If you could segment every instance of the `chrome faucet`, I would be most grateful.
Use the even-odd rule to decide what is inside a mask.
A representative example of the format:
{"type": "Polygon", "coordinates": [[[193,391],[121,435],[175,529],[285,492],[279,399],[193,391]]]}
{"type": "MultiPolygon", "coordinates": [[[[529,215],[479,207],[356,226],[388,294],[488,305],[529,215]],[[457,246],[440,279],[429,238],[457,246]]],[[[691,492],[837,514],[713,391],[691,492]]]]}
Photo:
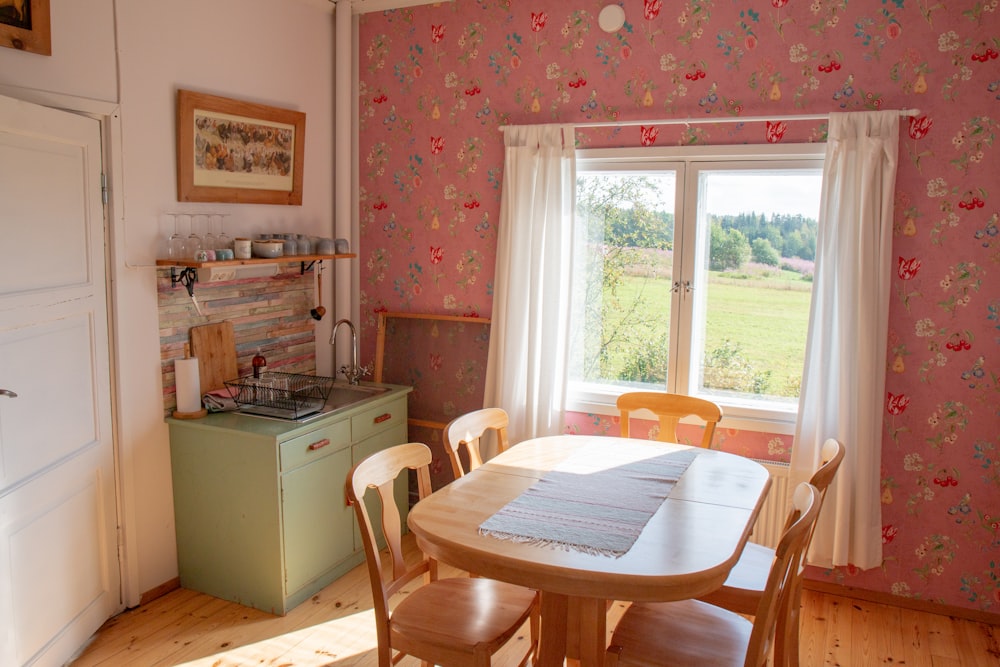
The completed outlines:
{"type": "Polygon", "coordinates": [[[352,345],[352,361],[350,366],[342,365],[339,370],[347,379],[350,385],[358,385],[360,377],[368,374],[371,370],[369,366],[361,367],[359,363],[359,358],[356,328],[350,320],[346,319],[341,319],[335,323],[331,336],[330,343],[333,347],[333,351],[334,363],[336,363],[336,339],[339,328],[342,324],[346,324],[350,330],[352,345]]]}

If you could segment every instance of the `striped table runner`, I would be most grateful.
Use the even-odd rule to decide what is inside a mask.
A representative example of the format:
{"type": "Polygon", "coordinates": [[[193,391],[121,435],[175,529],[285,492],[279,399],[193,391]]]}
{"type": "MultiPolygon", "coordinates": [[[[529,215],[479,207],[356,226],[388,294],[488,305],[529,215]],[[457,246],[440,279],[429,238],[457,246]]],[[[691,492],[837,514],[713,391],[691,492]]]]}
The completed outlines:
{"type": "Polygon", "coordinates": [[[479,526],[479,533],[496,538],[616,557],[627,552],[698,453],[698,449],[688,449],[642,458],[636,456],[634,446],[621,464],[594,466],[594,457],[586,447],[572,455],[479,526]]]}

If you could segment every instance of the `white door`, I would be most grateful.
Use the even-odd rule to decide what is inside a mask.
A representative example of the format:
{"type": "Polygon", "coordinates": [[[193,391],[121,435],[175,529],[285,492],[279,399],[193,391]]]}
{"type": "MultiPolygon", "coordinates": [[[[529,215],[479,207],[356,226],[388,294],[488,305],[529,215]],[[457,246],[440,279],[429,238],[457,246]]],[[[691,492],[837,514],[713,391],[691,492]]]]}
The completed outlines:
{"type": "Polygon", "coordinates": [[[101,130],[98,120],[0,97],[0,665],[61,665],[121,606],[112,428],[104,221],[101,180],[101,130]]]}

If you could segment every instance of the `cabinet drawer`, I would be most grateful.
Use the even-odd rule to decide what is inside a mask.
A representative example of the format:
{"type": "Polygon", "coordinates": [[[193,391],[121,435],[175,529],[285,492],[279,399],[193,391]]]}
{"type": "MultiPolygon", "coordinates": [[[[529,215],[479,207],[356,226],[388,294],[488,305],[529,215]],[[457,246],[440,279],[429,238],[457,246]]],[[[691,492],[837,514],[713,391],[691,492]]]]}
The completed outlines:
{"type": "Polygon", "coordinates": [[[350,446],[351,440],[350,425],[345,420],[294,438],[280,444],[280,468],[283,473],[300,466],[327,456],[350,446]]]}
{"type": "Polygon", "coordinates": [[[406,423],[406,405],[405,400],[398,400],[367,410],[351,417],[351,429],[352,439],[356,442],[375,434],[392,428],[397,425],[406,423]]]}

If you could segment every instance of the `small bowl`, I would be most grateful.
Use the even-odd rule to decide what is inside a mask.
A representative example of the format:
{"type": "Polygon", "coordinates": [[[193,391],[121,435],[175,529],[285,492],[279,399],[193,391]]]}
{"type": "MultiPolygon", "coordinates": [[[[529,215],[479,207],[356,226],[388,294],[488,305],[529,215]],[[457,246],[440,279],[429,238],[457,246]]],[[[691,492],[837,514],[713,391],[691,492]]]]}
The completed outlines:
{"type": "Polygon", "coordinates": [[[279,240],[270,239],[272,240],[253,240],[253,256],[261,258],[275,258],[283,256],[283,242],[279,240]]]}

